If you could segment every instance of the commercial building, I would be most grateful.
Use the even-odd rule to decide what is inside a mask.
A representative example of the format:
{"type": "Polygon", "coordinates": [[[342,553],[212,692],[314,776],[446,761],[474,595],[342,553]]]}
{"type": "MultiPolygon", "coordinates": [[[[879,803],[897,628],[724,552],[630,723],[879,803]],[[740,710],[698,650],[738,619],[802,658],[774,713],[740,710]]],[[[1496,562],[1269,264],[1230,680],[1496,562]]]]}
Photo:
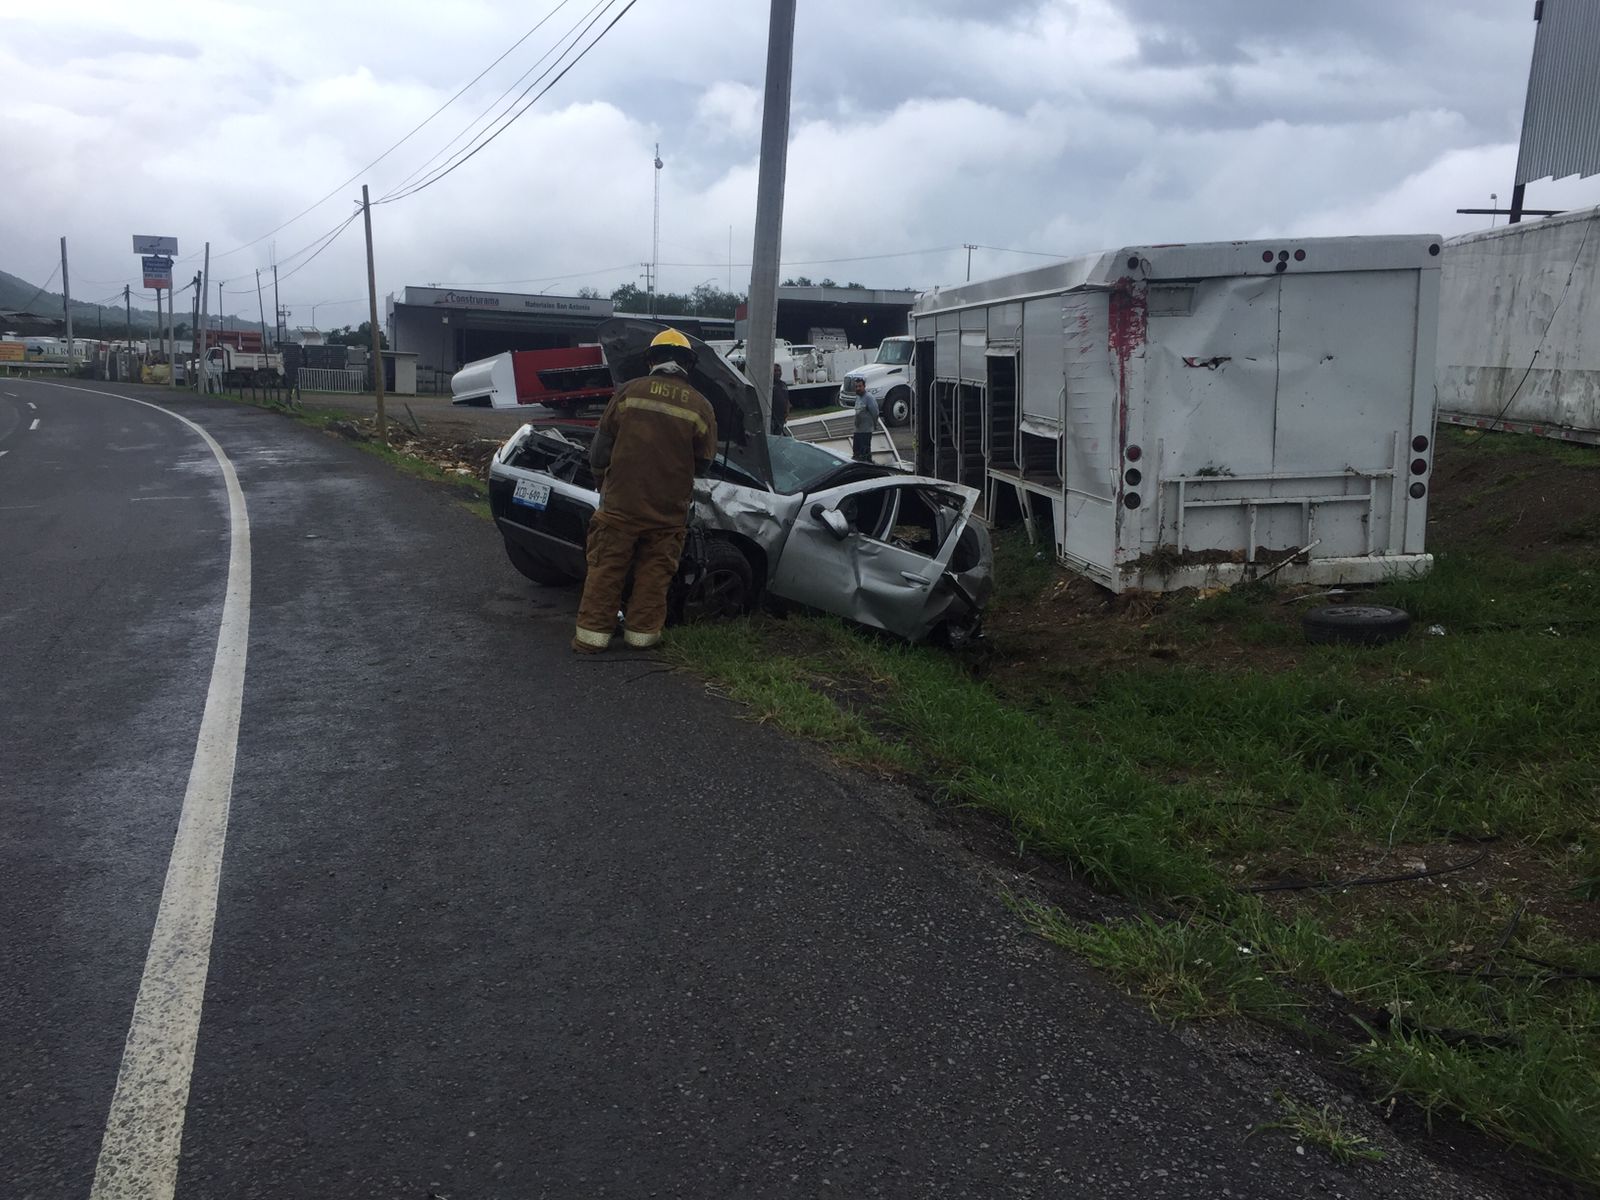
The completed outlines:
{"type": "MultiPolygon", "coordinates": [[[[906,336],[910,311],[918,293],[914,291],[812,286],[787,286],[778,288],[776,337],[801,345],[849,345],[868,348],[878,346],[885,337],[906,336]]],[[[746,306],[740,306],[733,336],[743,339],[747,336],[746,306]]]]}
{"type": "MultiPolygon", "coordinates": [[[[393,350],[416,354],[417,387],[423,391],[448,391],[450,376],[464,364],[507,351],[567,348],[596,341],[598,327],[617,314],[610,299],[406,286],[398,297],[392,293],[386,300],[386,334],[393,350]]],[[[698,336],[712,338],[732,336],[732,320],[690,315],[661,315],[657,317],[698,336]]]]}

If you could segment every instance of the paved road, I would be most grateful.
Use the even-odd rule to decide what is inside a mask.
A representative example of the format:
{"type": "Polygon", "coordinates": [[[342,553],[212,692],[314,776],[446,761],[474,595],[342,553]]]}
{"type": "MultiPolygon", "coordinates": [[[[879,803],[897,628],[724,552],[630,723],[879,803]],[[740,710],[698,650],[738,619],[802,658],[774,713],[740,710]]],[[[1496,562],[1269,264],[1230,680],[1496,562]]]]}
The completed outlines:
{"type": "MultiPolygon", "coordinates": [[[[176,1180],[178,1197],[777,1197],[1470,1196],[1488,1194],[1405,1153],[1347,1172],[1252,1127],[1272,1117],[1270,1075],[1245,1075],[1195,1038],[1172,1034],[1057,951],[1024,935],[985,875],[930,833],[916,800],[832,767],[814,750],[747,722],[692,681],[628,656],[576,660],[566,649],[574,597],[528,586],[503,563],[494,531],[443,491],[396,473],[342,441],[257,410],[127,388],[186,414],[212,435],[236,470],[249,520],[248,652],[225,849],[176,1180]]],[[[27,383],[0,383],[0,728],[5,800],[0,809],[0,980],[0,1173],[9,1199],[88,1196],[141,980],[159,1006],[185,986],[145,960],[206,708],[238,529],[216,460],[195,429],[122,397],[27,383]]]]}

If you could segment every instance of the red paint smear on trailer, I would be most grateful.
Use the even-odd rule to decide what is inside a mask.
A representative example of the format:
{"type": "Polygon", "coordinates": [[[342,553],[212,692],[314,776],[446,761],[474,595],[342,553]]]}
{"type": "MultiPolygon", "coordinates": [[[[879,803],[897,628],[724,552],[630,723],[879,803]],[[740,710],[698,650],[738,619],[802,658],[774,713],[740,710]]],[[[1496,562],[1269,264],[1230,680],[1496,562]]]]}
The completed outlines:
{"type": "Polygon", "coordinates": [[[1124,276],[1115,283],[1109,297],[1108,324],[1108,347],[1117,358],[1119,407],[1118,422],[1119,452],[1126,449],[1128,416],[1128,363],[1136,354],[1142,355],[1147,339],[1147,300],[1143,289],[1132,277],[1124,276]]]}

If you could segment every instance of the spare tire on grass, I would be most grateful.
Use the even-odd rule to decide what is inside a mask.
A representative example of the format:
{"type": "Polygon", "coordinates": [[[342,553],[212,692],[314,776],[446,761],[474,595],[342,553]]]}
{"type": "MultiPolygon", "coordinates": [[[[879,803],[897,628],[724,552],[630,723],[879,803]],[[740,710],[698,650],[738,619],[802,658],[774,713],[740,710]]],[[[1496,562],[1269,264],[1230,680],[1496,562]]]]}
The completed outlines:
{"type": "Polygon", "coordinates": [[[1302,626],[1307,641],[1316,644],[1378,645],[1400,638],[1410,629],[1411,616],[1399,607],[1371,604],[1344,604],[1316,607],[1302,615],[1302,626]]]}

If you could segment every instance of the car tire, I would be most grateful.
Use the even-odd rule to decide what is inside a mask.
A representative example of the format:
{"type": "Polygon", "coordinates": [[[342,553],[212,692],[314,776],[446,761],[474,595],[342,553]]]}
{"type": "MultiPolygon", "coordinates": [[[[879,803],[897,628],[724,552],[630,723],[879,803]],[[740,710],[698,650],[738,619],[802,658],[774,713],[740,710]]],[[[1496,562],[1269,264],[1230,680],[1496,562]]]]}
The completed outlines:
{"type": "Polygon", "coordinates": [[[507,538],[504,543],[507,556],[514,568],[529,580],[543,586],[554,587],[569,586],[577,582],[576,578],[549,565],[507,538]]]}
{"type": "Polygon", "coordinates": [[[685,624],[742,616],[750,611],[757,597],[753,571],[750,562],[738,548],[728,542],[715,538],[707,538],[704,544],[702,569],[694,585],[685,592],[677,605],[676,622],[685,624]]]}
{"type": "Polygon", "coordinates": [[[909,424],[911,417],[911,394],[908,388],[901,387],[891,391],[885,399],[882,410],[885,422],[892,427],[900,427],[909,424]]]}
{"type": "Polygon", "coordinates": [[[1400,638],[1409,630],[1412,617],[1402,609],[1390,606],[1370,604],[1346,604],[1316,607],[1302,615],[1302,627],[1307,641],[1316,644],[1378,645],[1400,638]]]}

